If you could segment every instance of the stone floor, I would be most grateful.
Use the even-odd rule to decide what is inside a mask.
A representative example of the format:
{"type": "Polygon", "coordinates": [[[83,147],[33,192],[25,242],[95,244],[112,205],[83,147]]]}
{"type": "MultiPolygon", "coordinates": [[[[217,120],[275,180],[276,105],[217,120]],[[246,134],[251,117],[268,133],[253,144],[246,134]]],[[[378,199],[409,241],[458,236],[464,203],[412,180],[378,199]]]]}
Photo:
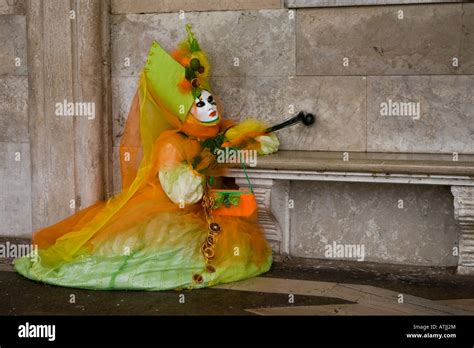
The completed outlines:
{"type": "Polygon", "coordinates": [[[270,272],[261,277],[202,290],[153,292],[135,291],[94,291],[64,288],[41,284],[25,279],[13,272],[11,265],[7,262],[0,266],[0,315],[40,314],[63,315],[121,315],[272,315],[437,315],[474,315],[474,277],[455,275],[452,268],[417,267],[354,262],[300,259],[292,259],[286,262],[276,261],[270,272]]]}

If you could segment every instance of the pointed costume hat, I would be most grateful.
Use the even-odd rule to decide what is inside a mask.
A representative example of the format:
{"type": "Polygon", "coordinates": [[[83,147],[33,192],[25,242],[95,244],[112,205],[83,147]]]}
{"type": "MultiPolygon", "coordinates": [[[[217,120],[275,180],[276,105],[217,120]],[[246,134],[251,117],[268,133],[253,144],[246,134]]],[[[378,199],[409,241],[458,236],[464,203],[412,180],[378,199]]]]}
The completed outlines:
{"type": "Polygon", "coordinates": [[[153,99],[159,103],[183,123],[195,99],[200,93],[202,89],[209,89],[208,79],[209,69],[208,61],[197,40],[192,32],[189,23],[186,27],[188,36],[171,55],[167,52],[155,41],[152,43],[144,69],[144,75],[146,79],[147,88],[153,99]]]}

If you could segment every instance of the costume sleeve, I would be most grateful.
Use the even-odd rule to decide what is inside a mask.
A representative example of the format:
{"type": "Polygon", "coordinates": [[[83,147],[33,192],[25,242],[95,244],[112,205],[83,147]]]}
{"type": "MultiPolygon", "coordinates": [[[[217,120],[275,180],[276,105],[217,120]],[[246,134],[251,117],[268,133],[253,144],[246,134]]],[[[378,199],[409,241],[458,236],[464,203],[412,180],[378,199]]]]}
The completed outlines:
{"type": "Polygon", "coordinates": [[[171,201],[177,204],[193,204],[197,202],[202,198],[205,178],[195,170],[192,165],[192,160],[196,155],[199,148],[198,144],[190,141],[176,134],[169,136],[165,136],[156,144],[158,153],[158,166],[157,175],[160,183],[163,190],[171,201]]]}
{"type": "Polygon", "coordinates": [[[169,168],[160,168],[158,176],[159,176],[160,184],[170,200],[177,204],[193,204],[199,201],[202,197],[203,193],[204,177],[195,172],[189,164],[185,163],[178,163],[175,167],[169,168]]]}
{"type": "Polygon", "coordinates": [[[267,126],[263,123],[254,119],[249,119],[228,129],[225,133],[225,139],[226,141],[225,146],[236,146],[242,149],[255,149],[259,155],[265,155],[277,152],[280,144],[276,134],[272,133],[264,133],[267,126]]]}

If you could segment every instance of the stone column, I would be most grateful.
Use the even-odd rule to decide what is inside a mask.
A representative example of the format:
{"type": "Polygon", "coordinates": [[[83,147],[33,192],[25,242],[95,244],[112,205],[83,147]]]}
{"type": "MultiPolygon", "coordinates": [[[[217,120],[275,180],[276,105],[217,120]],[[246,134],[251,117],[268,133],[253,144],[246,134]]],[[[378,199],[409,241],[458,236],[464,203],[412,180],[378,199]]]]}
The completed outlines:
{"type": "Polygon", "coordinates": [[[451,191],[454,197],[454,214],[455,220],[461,231],[459,239],[459,258],[457,270],[458,274],[474,275],[474,187],[468,186],[452,186],[451,191]]]}
{"type": "Polygon", "coordinates": [[[54,223],[64,218],[104,197],[107,191],[103,184],[109,181],[108,161],[110,142],[108,127],[109,123],[109,74],[108,39],[110,35],[108,25],[109,1],[93,0],[28,0],[26,10],[29,83],[28,108],[32,171],[32,216],[34,230],[54,223]],[[66,115],[66,110],[57,110],[60,103],[82,104],[73,111],[74,116],[66,115]],[[93,108],[94,115],[86,115],[85,104],[93,108]]]}

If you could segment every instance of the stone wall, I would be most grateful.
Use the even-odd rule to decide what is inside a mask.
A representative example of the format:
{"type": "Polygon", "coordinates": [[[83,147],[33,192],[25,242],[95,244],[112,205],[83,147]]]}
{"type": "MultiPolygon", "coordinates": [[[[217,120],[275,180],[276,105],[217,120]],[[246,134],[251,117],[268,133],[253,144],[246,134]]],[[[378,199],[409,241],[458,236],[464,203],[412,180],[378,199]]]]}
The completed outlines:
{"type": "Polygon", "coordinates": [[[24,3],[0,0],[0,56],[0,235],[17,236],[29,236],[32,228],[31,207],[30,145],[29,140],[27,107],[28,89],[28,80],[25,7],[24,3]]]}
{"type": "Polygon", "coordinates": [[[28,0],[27,5],[29,84],[29,101],[30,137],[32,164],[32,183],[33,225],[34,229],[52,224],[105,197],[109,143],[107,135],[108,113],[106,92],[108,92],[107,71],[108,61],[106,44],[109,38],[102,34],[107,31],[108,11],[107,1],[88,0],[68,2],[64,1],[28,0]],[[89,115],[82,111],[74,111],[72,115],[58,108],[57,104],[71,104],[75,108],[76,103],[93,106],[93,114],[89,115]]]}
{"type": "Polygon", "coordinates": [[[69,1],[17,0],[0,0],[0,112],[0,235],[30,237],[32,231],[52,224],[105,197],[111,180],[107,180],[110,142],[108,133],[109,108],[107,95],[110,95],[108,70],[109,62],[107,53],[110,36],[108,24],[109,12],[109,2],[96,0],[69,1]],[[63,103],[88,103],[94,107],[94,116],[58,114],[57,105],[63,103]]]}
{"type": "Polygon", "coordinates": [[[290,252],[293,256],[317,258],[326,258],[327,245],[364,245],[364,261],[442,266],[456,266],[459,259],[453,255],[453,248],[457,246],[459,232],[454,220],[452,196],[449,187],[441,186],[349,183],[329,182],[304,182],[296,181],[291,183],[290,196],[295,203],[290,216],[290,252]]]}
{"type": "MultiPolygon", "coordinates": [[[[185,19],[179,19],[179,13],[117,14],[112,16],[112,68],[113,84],[117,90],[126,78],[137,79],[152,40],[157,40],[167,49],[171,49],[184,35],[184,23],[191,23],[208,53],[212,64],[212,79],[214,91],[221,97],[225,108],[225,115],[236,120],[254,115],[273,124],[292,111],[301,109],[315,111],[319,121],[317,130],[297,128],[286,131],[282,139],[282,149],[293,150],[413,152],[432,153],[474,153],[474,96],[470,92],[474,84],[474,4],[442,4],[330,8],[253,10],[245,11],[184,12],[185,19]],[[420,118],[416,120],[406,117],[384,117],[380,115],[380,104],[389,100],[420,103],[420,118]],[[399,11],[403,12],[403,19],[399,19],[399,11]],[[124,63],[128,58],[130,67],[124,63]]],[[[118,113],[115,136],[119,135],[125,114],[118,113]]],[[[114,94],[114,100],[121,99],[122,95],[114,94]]]]}

